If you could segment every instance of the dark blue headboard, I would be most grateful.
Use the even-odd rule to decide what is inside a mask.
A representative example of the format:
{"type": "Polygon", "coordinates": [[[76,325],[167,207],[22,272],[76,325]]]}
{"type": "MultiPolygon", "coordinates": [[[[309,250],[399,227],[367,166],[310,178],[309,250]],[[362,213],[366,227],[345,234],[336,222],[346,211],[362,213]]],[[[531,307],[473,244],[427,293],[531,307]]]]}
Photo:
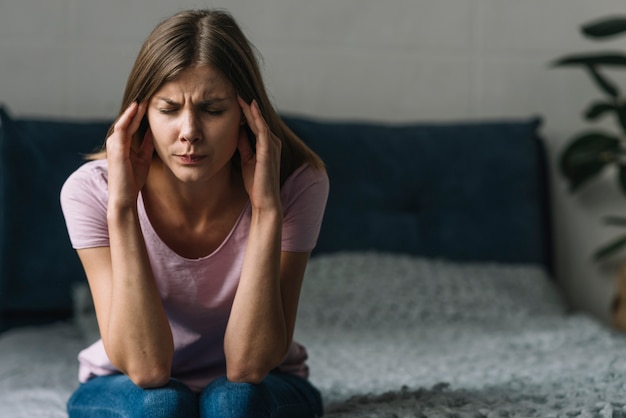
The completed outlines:
{"type": "Polygon", "coordinates": [[[84,155],[93,151],[102,144],[110,121],[53,120],[33,118],[14,118],[0,105],[0,330],[10,326],[46,322],[71,316],[72,312],[71,285],[75,282],[86,280],[78,258],[69,241],[59,201],[59,195],[62,184],[72,171],[84,162],[84,155]]]}
{"type": "Polygon", "coordinates": [[[328,206],[315,254],[339,251],[373,250],[404,253],[462,261],[488,261],[541,264],[552,274],[552,252],[549,192],[545,153],[542,141],[538,134],[540,119],[455,123],[391,125],[355,122],[335,122],[314,120],[292,116],[284,118],[289,127],[320,155],[326,163],[331,185],[328,206]]]}

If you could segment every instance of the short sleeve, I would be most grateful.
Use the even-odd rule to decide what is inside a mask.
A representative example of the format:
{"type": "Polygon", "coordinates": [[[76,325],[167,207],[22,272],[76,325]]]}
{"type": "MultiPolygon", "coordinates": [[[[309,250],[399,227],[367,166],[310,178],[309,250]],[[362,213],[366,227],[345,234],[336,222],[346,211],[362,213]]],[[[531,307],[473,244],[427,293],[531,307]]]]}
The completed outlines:
{"type": "Polygon", "coordinates": [[[73,248],[78,249],[109,246],[108,225],[107,227],[108,172],[105,160],[97,160],[86,163],[69,176],[62,187],[60,197],[61,206],[65,219],[67,229],[73,248]]]}
{"type": "Polygon", "coordinates": [[[297,169],[285,182],[281,191],[283,210],[282,251],[307,252],[312,250],[316,245],[320,230],[328,196],[329,188],[329,181],[326,172],[306,164],[297,169]]]}

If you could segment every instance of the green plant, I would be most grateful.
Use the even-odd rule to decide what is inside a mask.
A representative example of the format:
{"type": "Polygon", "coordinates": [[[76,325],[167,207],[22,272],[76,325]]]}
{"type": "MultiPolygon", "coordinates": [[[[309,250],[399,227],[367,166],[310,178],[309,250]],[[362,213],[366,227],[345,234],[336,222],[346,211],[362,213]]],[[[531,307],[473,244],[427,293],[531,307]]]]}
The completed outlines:
{"type": "MultiPolygon", "coordinates": [[[[603,99],[592,101],[584,113],[585,121],[594,122],[606,116],[613,115],[619,132],[610,132],[598,129],[590,129],[573,137],[560,155],[559,166],[561,174],[567,179],[570,192],[577,192],[584,184],[597,177],[608,166],[615,166],[621,192],[626,196],[626,98],[621,88],[602,71],[607,68],[626,69],[626,53],[608,51],[570,55],[557,59],[552,65],[559,67],[572,66],[585,68],[595,84],[605,96],[603,99]]],[[[580,31],[588,38],[596,40],[610,38],[626,32],[626,17],[610,17],[583,24],[580,31]]],[[[616,252],[626,245],[626,233],[598,249],[594,254],[594,259],[599,260],[616,252]]],[[[607,224],[626,227],[626,217],[611,216],[604,219],[607,224]]]]}

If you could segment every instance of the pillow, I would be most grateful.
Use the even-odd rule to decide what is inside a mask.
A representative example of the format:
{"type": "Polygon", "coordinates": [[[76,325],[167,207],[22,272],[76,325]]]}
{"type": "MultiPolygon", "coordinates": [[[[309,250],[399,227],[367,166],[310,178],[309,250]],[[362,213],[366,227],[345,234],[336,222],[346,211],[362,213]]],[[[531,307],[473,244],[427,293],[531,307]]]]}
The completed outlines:
{"type": "Polygon", "coordinates": [[[85,280],[83,271],[75,251],[71,248],[59,202],[60,189],[66,178],[84,162],[84,155],[96,149],[103,143],[110,121],[87,121],[75,122],[35,119],[13,119],[5,108],[0,107],[0,257],[0,317],[17,319],[21,316],[39,317],[70,316],[72,311],[71,288],[73,282],[85,280]]]}

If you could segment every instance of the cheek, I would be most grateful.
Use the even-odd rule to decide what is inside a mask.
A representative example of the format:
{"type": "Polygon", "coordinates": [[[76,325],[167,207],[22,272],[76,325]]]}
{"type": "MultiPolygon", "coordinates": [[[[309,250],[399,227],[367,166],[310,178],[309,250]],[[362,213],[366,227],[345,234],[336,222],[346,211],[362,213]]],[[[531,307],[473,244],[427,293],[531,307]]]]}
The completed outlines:
{"type": "Polygon", "coordinates": [[[148,118],[149,127],[151,131],[154,140],[155,148],[164,148],[167,144],[172,142],[171,137],[176,134],[173,131],[173,126],[157,116],[151,118],[149,113],[148,118]]]}
{"type": "MultiPolygon", "coordinates": [[[[225,147],[232,148],[236,148],[238,142],[240,127],[239,123],[234,123],[233,120],[229,120],[222,123],[219,130],[213,130],[216,139],[218,139],[225,147]]],[[[208,131],[210,136],[211,129],[209,127],[208,131]]]]}
{"type": "Polygon", "coordinates": [[[169,155],[169,148],[171,145],[172,141],[169,139],[171,134],[167,130],[160,126],[156,126],[150,125],[153,140],[154,150],[155,152],[162,160],[164,156],[169,155]]]}

